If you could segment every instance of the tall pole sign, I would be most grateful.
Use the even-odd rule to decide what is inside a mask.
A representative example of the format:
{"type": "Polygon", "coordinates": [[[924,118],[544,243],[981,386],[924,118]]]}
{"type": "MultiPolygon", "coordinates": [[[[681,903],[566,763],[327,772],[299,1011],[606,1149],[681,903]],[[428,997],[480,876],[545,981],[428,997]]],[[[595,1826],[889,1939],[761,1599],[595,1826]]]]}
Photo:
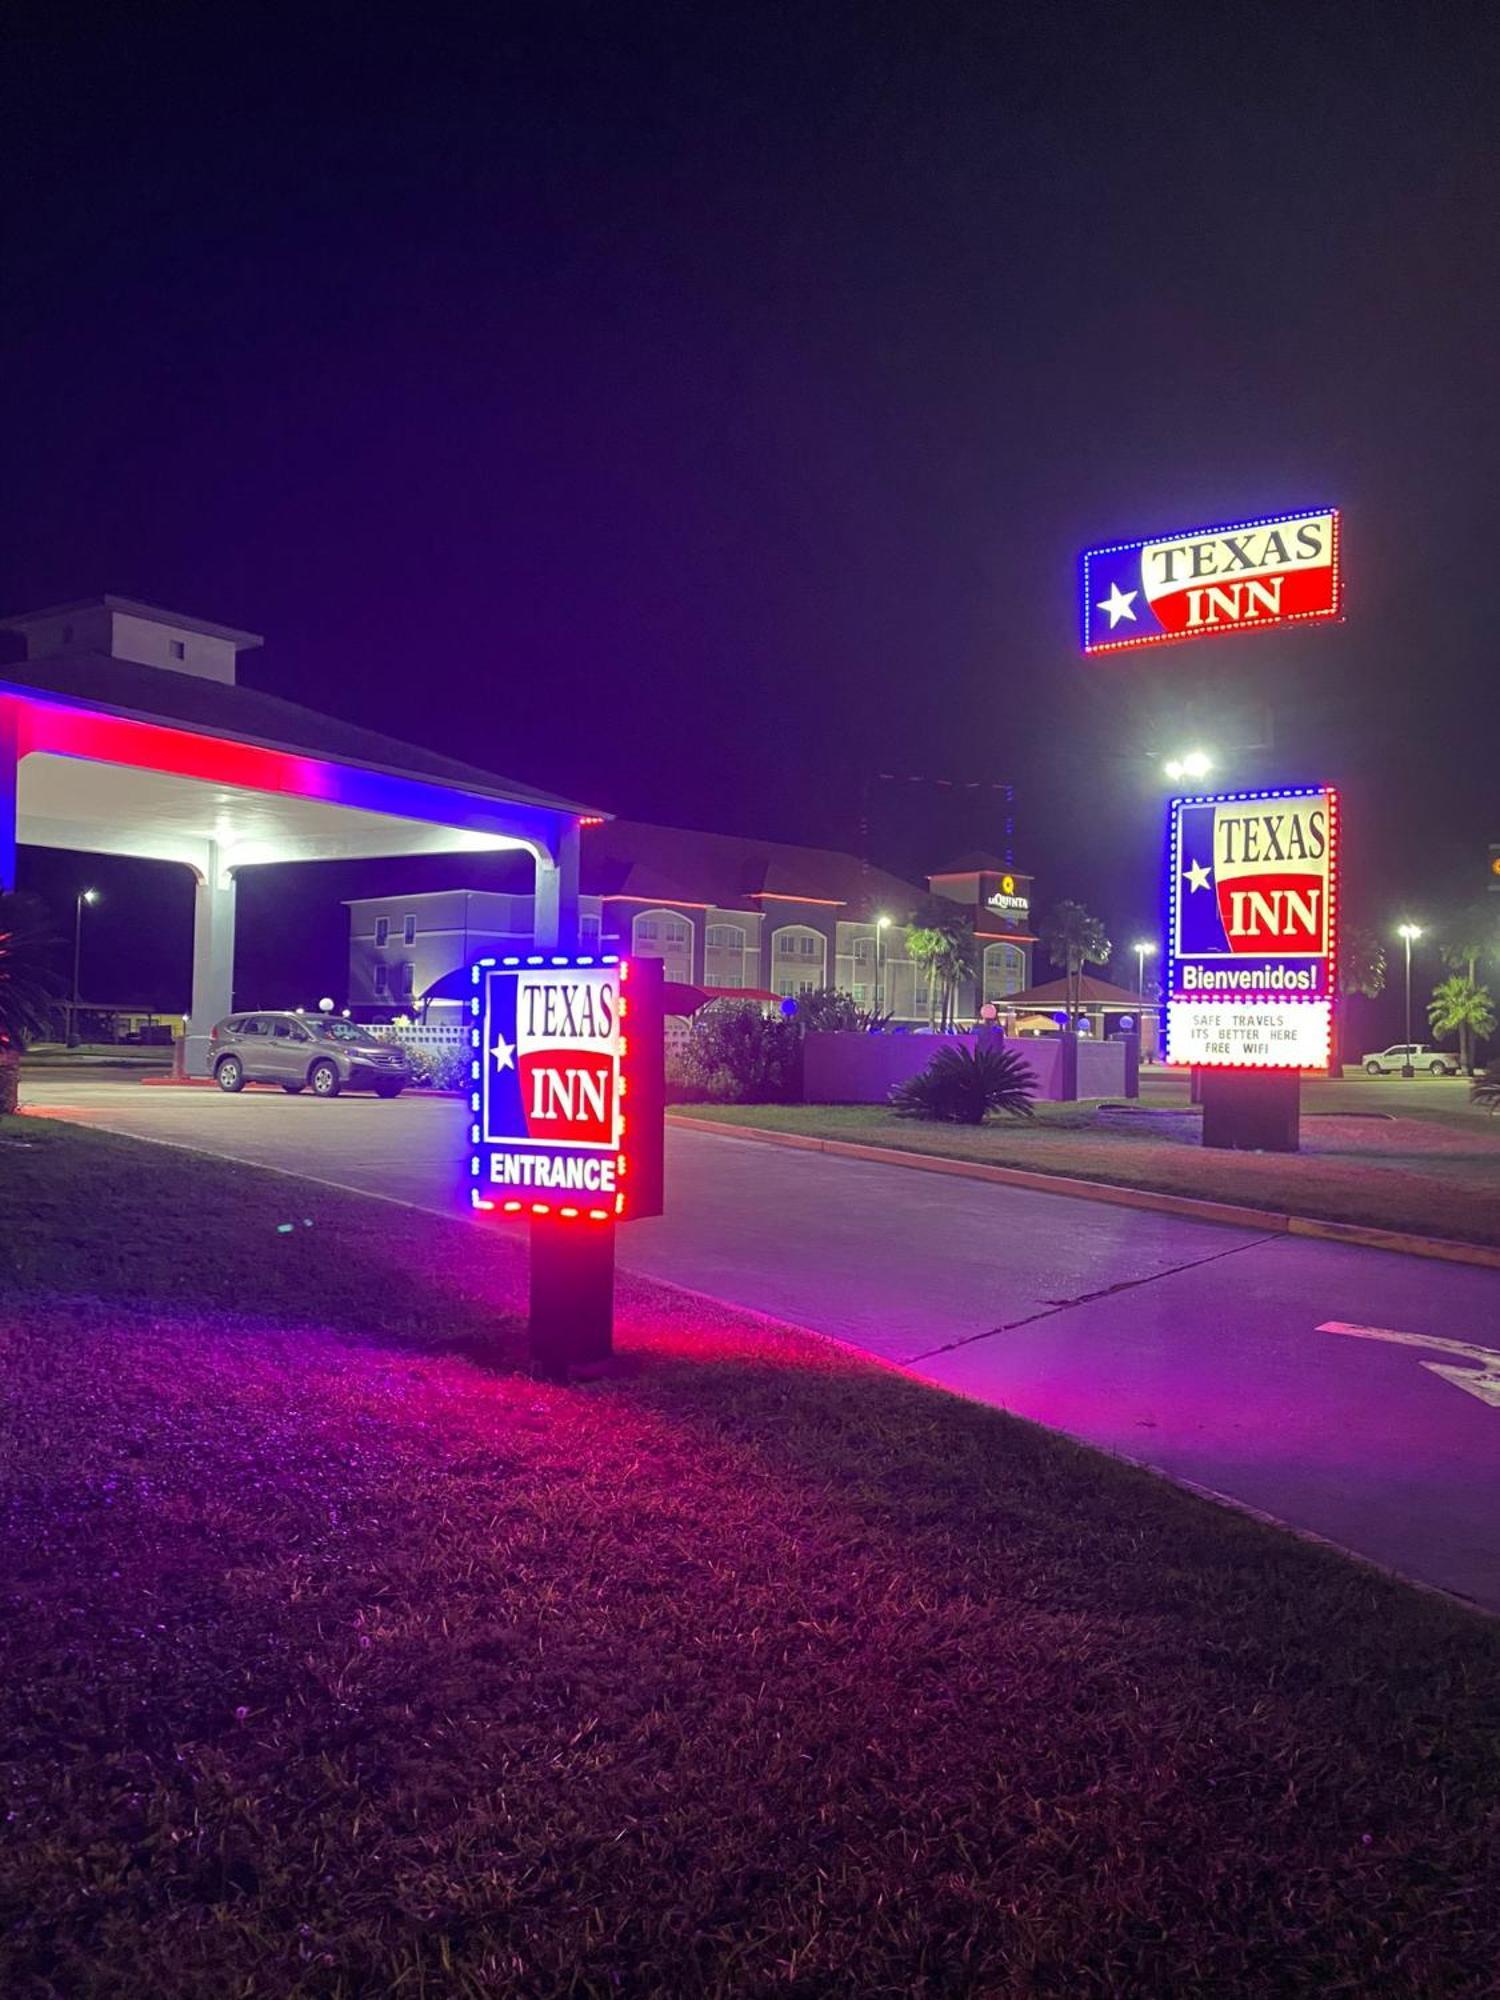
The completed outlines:
{"type": "Polygon", "coordinates": [[[1319,508],[1087,548],[1081,557],[1081,645],[1087,655],[1211,636],[1341,617],[1340,517],[1337,509],[1319,508]]]}
{"type": "Polygon", "coordinates": [[[1205,1143],[1277,1144],[1276,1139],[1214,1139],[1208,1104],[1269,1105],[1275,1093],[1252,1098],[1244,1088],[1210,1090],[1213,1072],[1279,1072],[1288,1085],[1278,1099],[1295,1143],[1297,1077],[1303,1068],[1326,1067],[1330,1055],[1337,972],[1339,806],[1337,791],[1326,786],[1176,798],[1169,803],[1167,850],[1166,1062],[1205,1071],[1205,1143]]]}
{"type": "Polygon", "coordinates": [[[470,968],[471,1110],[468,1203],[477,1214],[528,1219],[531,1225],[531,1334],[534,1359],[544,1372],[561,1377],[608,1358],[612,1344],[614,1233],[617,1222],[662,1213],[664,1145],[663,971],[659,961],[596,955],[537,954],[479,960],[470,968]]]}

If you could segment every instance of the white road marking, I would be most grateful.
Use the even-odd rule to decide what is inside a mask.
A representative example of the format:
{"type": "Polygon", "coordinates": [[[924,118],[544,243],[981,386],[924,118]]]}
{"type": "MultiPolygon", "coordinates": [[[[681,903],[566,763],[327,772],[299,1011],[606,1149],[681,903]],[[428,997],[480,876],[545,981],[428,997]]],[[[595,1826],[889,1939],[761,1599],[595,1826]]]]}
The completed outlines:
{"type": "Polygon", "coordinates": [[[1420,1363],[1424,1368],[1492,1407],[1500,1408],[1500,1351],[1443,1336],[1421,1334],[1334,1321],[1319,1324],[1316,1330],[1418,1348],[1456,1356],[1479,1365],[1477,1369],[1427,1361],[1420,1363]]]}

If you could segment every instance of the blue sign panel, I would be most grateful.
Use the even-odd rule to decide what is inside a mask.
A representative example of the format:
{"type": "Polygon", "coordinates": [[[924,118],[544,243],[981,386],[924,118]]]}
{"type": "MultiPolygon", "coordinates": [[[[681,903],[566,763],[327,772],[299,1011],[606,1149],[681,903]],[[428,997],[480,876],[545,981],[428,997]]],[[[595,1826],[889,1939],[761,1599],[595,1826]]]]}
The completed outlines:
{"type": "Polygon", "coordinates": [[[1338,511],[1324,508],[1090,548],[1082,554],[1081,644],[1086,654],[1341,616],[1341,583],[1338,511]]]}

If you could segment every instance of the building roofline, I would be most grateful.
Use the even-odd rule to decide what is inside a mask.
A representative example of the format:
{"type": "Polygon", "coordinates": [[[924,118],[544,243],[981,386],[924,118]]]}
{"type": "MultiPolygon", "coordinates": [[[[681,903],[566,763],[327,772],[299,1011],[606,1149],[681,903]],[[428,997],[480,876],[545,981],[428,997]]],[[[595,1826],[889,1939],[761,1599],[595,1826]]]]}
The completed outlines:
{"type": "MultiPolygon", "coordinates": [[[[502,775],[460,767],[458,773],[414,768],[350,750],[321,748],[307,743],[231,727],[217,721],[201,722],[161,709],[137,706],[25,679],[25,675],[59,667],[77,667],[87,656],[74,655],[63,658],[0,664],[0,692],[43,703],[51,703],[174,731],[187,736],[236,743],[329,765],[342,766],[458,794],[576,819],[597,809],[508,781],[502,775]]],[[[229,697],[244,694],[275,703],[296,715],[305,714],[320,724],[377,739],[395,751],[414,750],[420,755],[438,755],[381,735],[362,724],[351,724],[256,690],[212,682],[201,683],[229,697]]],[[[169,670],[112,661],[107,663],[137,666],[138,670],[177,679],[169,670]]]]}
{"type": "Polygon", "coordinates": [[[256,649],[264,644],[263,635],[107,593],[0,618],[0,630],[24,632],[31,626],[54,617],[100,609],[138,617],[231,642],[238,651],[256,649]]]}

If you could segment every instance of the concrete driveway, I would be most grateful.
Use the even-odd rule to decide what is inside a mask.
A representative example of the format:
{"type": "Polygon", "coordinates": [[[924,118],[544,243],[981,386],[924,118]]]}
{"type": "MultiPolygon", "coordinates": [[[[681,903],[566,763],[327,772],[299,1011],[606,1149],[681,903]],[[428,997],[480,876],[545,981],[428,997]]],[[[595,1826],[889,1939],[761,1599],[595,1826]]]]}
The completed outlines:
{"type": "MultiPolygon", "coordinates": [[[[854,1344],[942,1385],[1124,1454],[1500,1611],[1500,1273],[1324,1244],[676,1129],[669,1138],[668,1214],[621,1230],[620,1257],[627,1267],[770,1313],[854,1344]]],[[[464,1157],[466,1110],[455,1100],[239,1096],[56,1073],[29,1077],[24,1095],[34,1110],[290,1171],[450,1213],[464,1157]]]]}

